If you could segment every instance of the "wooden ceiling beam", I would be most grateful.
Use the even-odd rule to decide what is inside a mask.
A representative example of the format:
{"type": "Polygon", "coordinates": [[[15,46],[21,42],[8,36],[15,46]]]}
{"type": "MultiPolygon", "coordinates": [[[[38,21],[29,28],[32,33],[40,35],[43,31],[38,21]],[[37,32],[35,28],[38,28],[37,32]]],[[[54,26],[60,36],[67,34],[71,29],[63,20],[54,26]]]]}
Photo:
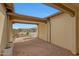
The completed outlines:
{"type": "Polygon", "coordinates": [[[11,20],[11,23],[14,23],[12,24],[17,23],[22,23],[27,24],[25,23],[30,24],[39,24],[41,22],[37,22],[33,21],[32,22],[24,20],[18,20],[14,19],[16,20],[11,20]]]}
{"type": "Polygon", "coordinates": [[[12,20],[15,19],[19,20],[17,19],[21,20],[32,21],[45,23],[47,22],[46,19],[43,19],[34,17],[22,15],[17,14],[13,13],[8,13],[8,14],[12,20]]]}
{"type": "Polygon", "coordinates": [[[73,16],[75,15],[75,11],[70,8],[66,6],[61,3],[43,3],[51,7],[53,7],[59,9],[60,11],[69,13],[72,17],[73,16]]]}
{"type": "Polygon", "coordinates": [[[14,12],[14,10],[13,3],[4,3],[5,6],[7,11],[10,12],[14,12]]]}

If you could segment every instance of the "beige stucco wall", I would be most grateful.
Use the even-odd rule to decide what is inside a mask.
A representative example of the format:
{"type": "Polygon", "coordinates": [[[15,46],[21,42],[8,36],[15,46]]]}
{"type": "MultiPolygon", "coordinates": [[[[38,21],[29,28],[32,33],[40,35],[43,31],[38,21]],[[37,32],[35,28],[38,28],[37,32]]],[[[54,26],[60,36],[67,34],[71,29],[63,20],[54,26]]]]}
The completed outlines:
{"type": "Polygon", "coordinates": [[[40,23],[38,26],[38,30],[39,28],[38,33],[40,34],[38,34],[40,39],[47,41],[47,24],[43,23],[40,23]]]}
{"type": "Polygon", "coordinates": [[[6,47],[7,41],[7,22],[6,13],[5,15],[4,10],[1,4],[0,5],[0,54],[5,47],[6,47]]]}
{"type": "Polygon", "coordinates": [[[0,11],[0,52],[1,50],[1,44],[2,36],[3,28],[4,20],[4,16],[0,11]]]}
{"type": "Polygon", "coordinates": [[[3,14],[4,11],[1,3],[0,6],[0,12],[2,12],[3,14]]]}
{"type": "Polygon", "coordinates": [[[2,34],[1,44],[1,48],[4,49],[6,47],[8,38],[7,37],[7,22],[6,15],[4,20],[3,18],[4,21],[2,34]]]}
{"type": "Polygon", "coordinates": [[[76,18],[75,17],[71,17],[69,14],[63,13],[65,14],[62,14],[58,16],[51,18],[51,42],[57,45],[65,48],[71,51],[72,51],[72,53],[76,54],[76,18]]]}

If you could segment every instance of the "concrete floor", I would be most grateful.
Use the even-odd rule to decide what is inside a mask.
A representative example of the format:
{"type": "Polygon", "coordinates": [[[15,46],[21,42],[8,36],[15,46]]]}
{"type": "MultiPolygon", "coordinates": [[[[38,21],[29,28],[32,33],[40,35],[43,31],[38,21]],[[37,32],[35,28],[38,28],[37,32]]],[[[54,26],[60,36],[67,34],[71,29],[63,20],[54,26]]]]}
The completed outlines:
{"type": "Polygon", "coordinates": [[[51,44],[39,39],[35,39],[31,40],[28,40],[20,42],[19,40],[19,42],[15,42],[14,44],[13,55],[16,56],[72,56],[73,54],[68,50],[58,46],[54,44],[51,44]]]}

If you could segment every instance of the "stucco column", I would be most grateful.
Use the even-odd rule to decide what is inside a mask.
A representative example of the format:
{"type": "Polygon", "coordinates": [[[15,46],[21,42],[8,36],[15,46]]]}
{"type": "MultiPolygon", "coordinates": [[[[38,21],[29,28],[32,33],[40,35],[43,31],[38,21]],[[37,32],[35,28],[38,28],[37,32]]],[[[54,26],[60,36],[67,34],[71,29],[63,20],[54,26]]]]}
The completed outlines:
{"type": "Polygon", "coordinates": [[[76,9],[76,51],[78,55],[79,53],[79,9],[76,9]]]}
{"type": "Polygon", "coordinates": [[[48,42],[52,43],[51,42],[51,26],[50,17],[47,22],[47,38],[48,42]]]}

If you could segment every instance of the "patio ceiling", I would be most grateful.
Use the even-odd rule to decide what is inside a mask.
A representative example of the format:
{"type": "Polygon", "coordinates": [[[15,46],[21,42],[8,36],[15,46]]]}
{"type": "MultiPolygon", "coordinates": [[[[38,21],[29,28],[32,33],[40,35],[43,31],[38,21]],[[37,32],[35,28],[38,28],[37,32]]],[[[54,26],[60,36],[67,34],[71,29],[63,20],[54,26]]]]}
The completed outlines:
{"type": "MultiPolygon", "coordinates": [[[[14,8],[14,5],[12,3],[7,3],[5,4],[9,16],[11,16],[11,18],[13,18],[13,19],[21,19],[22,20],[22,19],[28,20],[29,21],[29,18],[31,21],[42,22],[46,23],[46,21],[48,18],[50,18],[50,17],[54,17],[62,13],[65,11],[69,12],[71,14],[74,15],[74,11],[71,9],[65,6],[64,8],[63,4],[59,4],[59,3],[58,4],[55,4],[55,3],[47,3],[47,4],[43,3],[43,5],[45,5],[46,7],[42,7],[42,9],[44,8],[46,8],[46,7],[51,8],[52,9],[54,7],[56,10],[60,10],[58,12],[55,13],[51,13],[52,11],[49,11],[48,13],[51,13],[51,14],[42,17],[41,19],[40,16],[36,17],[32,15],[26,15],[26,14],[17,13],[17,12],[15,12],[15,8],[14,8]],[[50,7],[47,7],[50,6],[50,7]],[[63,7],[61,8],[61,7],[63,7]],[[46,5],[47,5],[47,6],[46,5]],[[57,8],[57,9],[56,8],[57,8]]],[[[44,10],[43,11],[41,10],[41,12],[40,12],[41,15],[44,10]]],[[[23,9],[22,6],[21,9],[23,9]]],[[[46,13],[46,11],[44,13],[46,13]]],[[[44,16],[45,14],[43,14],[44,16]]],[[[36,9],[33,9],[36,10],[36,9]]],[[[25,6],[24,7],[25,8],[25,6]]],[[[38,7],[38,6],[37,6],[38,7]]],[[[33,8],[33,7],[32,8],[33,8]]],[[[35,8],[35,7],[34,7],[35,8]]],[[[41,8],[41,7],[40,7],[41,8]]],[[[25,9],[24,9],[25,10],[25,9]]],[[[38,9],[37,9],[38,10],[38,9]]],[[[40,11],[40,10],[39,11],[40,11]]],[[[48,11],[48,10],[47,10],[48,11]]],[[[20,11],[19,11],[20,12],[20,11]]],[[[39,14],[39,13],[38,14],[39,14]]]]}

